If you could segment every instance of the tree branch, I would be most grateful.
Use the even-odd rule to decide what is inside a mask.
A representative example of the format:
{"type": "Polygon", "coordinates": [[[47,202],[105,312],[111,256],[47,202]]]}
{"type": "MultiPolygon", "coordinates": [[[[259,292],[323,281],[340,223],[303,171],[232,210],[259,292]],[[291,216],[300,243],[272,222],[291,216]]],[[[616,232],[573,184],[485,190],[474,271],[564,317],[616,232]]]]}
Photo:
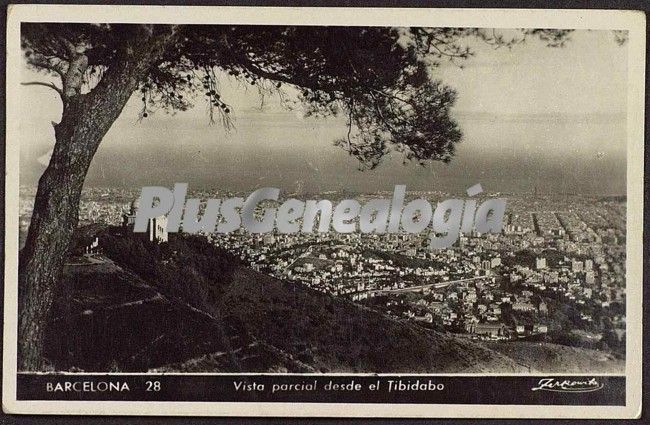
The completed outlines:
{"type": "Polygon", "coordinates": [[[33,82],[25,82],[21,83],[21,85],[26,86],[30,86],[35,85],[44,86],[52,89],[56,91],[63,100],[63,91],[54,84],[52,83],[36,81],[31,81],[33,82]]]}
{"type": "Polygon", "coordinates": [[[29,63],[35,67],[42,68],[55,73],[63,80],[65,76],[65,69],[61,66],[65,63],[63,59],[53,57],[49,58],[44,56],[40,56],[32,55],[28,60],[29,63]],[[56,59],[60,60],[58,64],[51,62],[56,59]]]}

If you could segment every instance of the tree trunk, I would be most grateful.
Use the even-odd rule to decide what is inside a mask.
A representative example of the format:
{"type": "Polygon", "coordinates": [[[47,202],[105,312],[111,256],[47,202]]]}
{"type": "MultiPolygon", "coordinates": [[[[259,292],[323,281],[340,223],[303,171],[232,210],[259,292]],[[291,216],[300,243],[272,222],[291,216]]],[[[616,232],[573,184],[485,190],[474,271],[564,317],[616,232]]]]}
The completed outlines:
{"type": "Polygon", "coordinates": [[[21,252],[19,270],[19,289],[18,370],[41,370],[43,366],[43,354],[46,323],[66,259],[74,231],[78,224],[79,203],[85,177],[93,157],[102,139],[116,119],[146,73],[159,59],[165,48],[173,41],[174,29],[170,33],[161,35],[150,34],[125,47],[123,55],[107,71],[98,85],[89,94],[78,94],[79,90],[69,91],[76,94],[70,98],[64,97],[64,109],[60,123],[55,124],[55,145],[50,163],[40,179],[25,247],[21,252]]]}

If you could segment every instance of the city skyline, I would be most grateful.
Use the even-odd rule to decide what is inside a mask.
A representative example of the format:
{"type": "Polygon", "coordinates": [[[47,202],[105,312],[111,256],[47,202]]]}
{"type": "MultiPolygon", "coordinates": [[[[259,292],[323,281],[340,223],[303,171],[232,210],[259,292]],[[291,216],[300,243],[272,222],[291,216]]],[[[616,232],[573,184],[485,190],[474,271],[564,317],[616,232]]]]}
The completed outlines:
{"type": "MultiPolygon", "coordinates": [[[[619,307],[625,303],[625,202],[617,199],[603,200],[587,196],[523,195],[509,197],[502,231],[495,233],[464,232],[450,248],[431,250],[427,243],[430,230],[419,233],[376,234],[325,232],[283,234],[276,231],[262,234],[248,232],[242,228],[230,233],[208,232],[193,236],[183,232],[174,235],[134,234],[132,225],[136,203],[129,203],[129,190],[109,192],[91,189],[86,191],[80,210],[80,226],[109,226],[75,250],[98,260],[116,254],[115,247],[106,242],[107,234],[115,233],[130,240],[147,239],[154,245],[170,246],[188,238],[197,237],[235,256],[256,272],[369,306],[397,319],[405,320],[487,341],[515,341],[520,339],[541,338],[562,341],[567,319],[571,321],[570,345],[597,348],[591,341],[601,333],[609,332],[607,338],[620,356],[625,356],[620,341],[624,332],[625,315],[619,307]],[[615,330],[602,327],[601,317],[610,317],[615,330]],[[564,308],[569,308],[572,315],[565,317],[564,308]]],[[[21,229],[24,236],[30,212],[29,192],[21,198],[21,229]]],[[[204,200],[215,193],[190,191],[188,195],[204,200]]]]}

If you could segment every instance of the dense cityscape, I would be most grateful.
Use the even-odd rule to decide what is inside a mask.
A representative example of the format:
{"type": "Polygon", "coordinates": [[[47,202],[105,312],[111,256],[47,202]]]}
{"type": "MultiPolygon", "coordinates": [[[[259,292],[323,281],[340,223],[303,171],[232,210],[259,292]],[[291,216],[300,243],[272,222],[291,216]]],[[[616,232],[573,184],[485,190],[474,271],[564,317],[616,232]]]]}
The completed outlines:
{"type": "MultiPolygon", "coordinates": [[[[508,202],[501,234],[463,234],[452,247],[442,250],[430,250],[428,233],[410,234],[313,233],[283,234],[250,234],[242,230],[226,234],[212,233],[204,236],[212,243],[236,255],[252,269],[282,280],[298,282],[313,289],[341,297],[380,311],[397,319],[415,321],[424,326],[450,331],[471,338],[497,341],[553,335],[553,341],[602,349],[623,349],[625,334],[625,199],[621,197],[537,194],[535,189],[528,194],[498,194],[508,202]]],[[[140,194],[135,190],[108,188],[89,188],[84,191],[80,208],[80,224],[101,223],[120,226],[131,202],[140,194]]],[[[34,189],[22,187],[20,202],[21,245],[23,244],[33,205],[34,189]]],[[[441,192],[409,192],[407,197],[413,199],[421,197],[433,202],[454,196],[441,192]]],[[[214,191],[196,191],[188,196],[204,199],[227,195],[214,191]]],[[[360,201],[387,196],[381,192],[353,196],[360,201]]],[[[350,193],[329,192],[326,196],[331,200],[350,198],[350,193]]]]}

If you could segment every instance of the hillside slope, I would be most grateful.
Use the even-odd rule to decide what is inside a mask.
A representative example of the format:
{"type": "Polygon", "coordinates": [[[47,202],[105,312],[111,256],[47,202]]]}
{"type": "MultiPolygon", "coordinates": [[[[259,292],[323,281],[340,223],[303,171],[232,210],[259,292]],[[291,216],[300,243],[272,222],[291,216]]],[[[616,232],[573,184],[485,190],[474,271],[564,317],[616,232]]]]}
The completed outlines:
{"type": "Polygon", "coordinates": [[[155,246],[133,237],[102,229],[98,235],[107,252],[91,262],[72,260],[65,270],[64,280],[48,329],[47,356],[54,369],[62,370],[109,371],[143,371],[147,370],[205,372],[402,372],[419,373],[442,372],[529,372],[522,362],[479,343],[422,328],[414,324],[395,320],[351,302],[263,275],[238,264],[237,260],[197,237],[173,237],[169,244],[155,246]]]}
{"type": "Polygon", "coordinates": [[[579,373],[583,372],[598,373],[625,373],[625,360],[617,358],[611,354],[594,350],[542,342],[536,342],[516,341],[516,342],[487,343],[488,347],[515,360],[520,364],[528,366],[532,371],[552,373],[560,371],[564,373],[579,373]]]}

